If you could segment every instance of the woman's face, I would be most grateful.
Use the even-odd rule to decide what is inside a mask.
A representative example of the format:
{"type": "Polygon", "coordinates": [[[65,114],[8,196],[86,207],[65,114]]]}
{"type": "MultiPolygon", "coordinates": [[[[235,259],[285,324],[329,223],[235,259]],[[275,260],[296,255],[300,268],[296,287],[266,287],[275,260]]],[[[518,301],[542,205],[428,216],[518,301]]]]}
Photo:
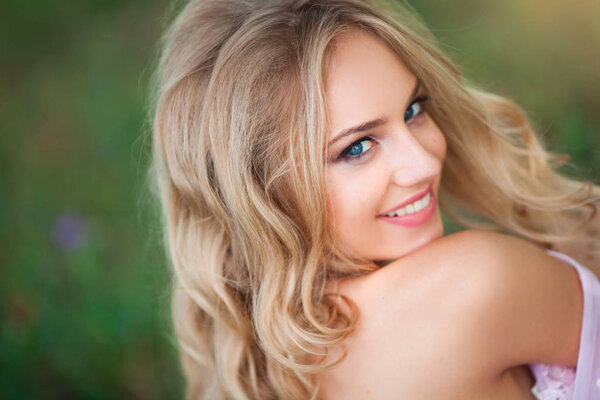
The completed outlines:
{"type": "Polygon", "coordinates": [[[328,208],[336,239],[357,255],[375,261],[383,261],[396,259],[417,249],[443,234],[443,227],[437,201],[442,165],[446,152],[446,143],[443,134],[427,113],[427,97],[417,79],[394,53],[383,44],[362,31],[355,30],[339,39],[326,80],[326,96],[329,120],[328,148],[326,154],[326,185],[328,208]]]}

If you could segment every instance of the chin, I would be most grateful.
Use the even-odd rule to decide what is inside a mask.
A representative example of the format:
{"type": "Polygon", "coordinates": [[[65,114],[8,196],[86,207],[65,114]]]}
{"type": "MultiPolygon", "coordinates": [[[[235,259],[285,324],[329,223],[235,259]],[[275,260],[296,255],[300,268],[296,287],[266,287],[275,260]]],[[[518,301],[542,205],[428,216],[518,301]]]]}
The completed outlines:
{"type": "Polygon", "coordinates": [[[433,217],[437,219],[435,226],[431,229],[426,231],[420,238],[411,240],[407,243],[405,239],[403,241],[406,245],[399,248],[396,243],[390,244],[387,251],[381,252],[388,255],[375,259],[375,263],[379,265],[382,263],[387,263],[400,258],[418,250],[424,247],[433,241],[442,237],[444,232],[441,218],[438,213],[433,217]]]}

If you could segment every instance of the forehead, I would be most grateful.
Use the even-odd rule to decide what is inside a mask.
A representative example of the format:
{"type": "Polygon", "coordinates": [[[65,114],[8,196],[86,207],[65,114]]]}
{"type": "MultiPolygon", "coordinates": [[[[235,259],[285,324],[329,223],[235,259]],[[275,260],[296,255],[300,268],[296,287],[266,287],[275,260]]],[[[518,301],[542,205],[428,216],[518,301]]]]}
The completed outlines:
{"type": "Polygon", "coordinates": [[[330,135],[346,127],[356,125],[366,121],[386,116],[393,118],[404,114],[403,107],[416,82],[416,78],[395,53],[382,42],[374,38],[367,33],[358,29],[355,29],[336,39],[334,51],[332,55],[326,79],[326,97],[328,114],[330,126],[330,135]]]}

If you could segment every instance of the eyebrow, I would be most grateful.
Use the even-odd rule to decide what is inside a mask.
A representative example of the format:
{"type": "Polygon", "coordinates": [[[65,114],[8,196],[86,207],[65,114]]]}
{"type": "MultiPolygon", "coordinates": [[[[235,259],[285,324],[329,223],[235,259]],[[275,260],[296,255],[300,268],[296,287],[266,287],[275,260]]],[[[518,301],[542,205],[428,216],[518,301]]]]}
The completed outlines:
{"type": "MultiPolygon", "coordinates": [[[[327,145],[330,146],[341,139],[349,135],[359,132],[366,131],[385,124],[390,120],[386,117],[382,117],[366,122],[362,123],[359,125],[345,129],[339,132],[327,145]]],[[[415,99],[421,87],[421,83],[418,78],[415,86],[408,101],[407,106],[415,99]]]]}

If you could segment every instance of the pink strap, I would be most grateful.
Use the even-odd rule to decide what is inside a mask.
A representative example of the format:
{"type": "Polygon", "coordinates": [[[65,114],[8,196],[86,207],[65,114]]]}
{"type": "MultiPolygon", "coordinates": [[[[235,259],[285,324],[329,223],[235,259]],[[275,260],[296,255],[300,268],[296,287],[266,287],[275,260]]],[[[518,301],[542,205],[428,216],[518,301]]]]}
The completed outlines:
{"type": "MultiPolygon", "coordinates": [[[[574,389],[572,399],[577,400],[600,400],[600,283],[595,275],[589,270],[567,255],[547,249],[548,254],[561,259],[573,266],[577,270],[582,285],[584,298],[582,330],[580,338],[580,344],[577,367],[575,371],[574,389]]],[[[532,391],[537,390],[544,396],[544,389],[549,389],[552,385],[557,386],[554,381],[558,380],[568,389],[571,375],[568,370],[572,369],[560,366],[551,366],[540,364],[534,364],[529,366],[540,383],[539,388],[537,383],[532,391]]],[[[545,397],[538,397],[544,400],[545,397]]]]}

